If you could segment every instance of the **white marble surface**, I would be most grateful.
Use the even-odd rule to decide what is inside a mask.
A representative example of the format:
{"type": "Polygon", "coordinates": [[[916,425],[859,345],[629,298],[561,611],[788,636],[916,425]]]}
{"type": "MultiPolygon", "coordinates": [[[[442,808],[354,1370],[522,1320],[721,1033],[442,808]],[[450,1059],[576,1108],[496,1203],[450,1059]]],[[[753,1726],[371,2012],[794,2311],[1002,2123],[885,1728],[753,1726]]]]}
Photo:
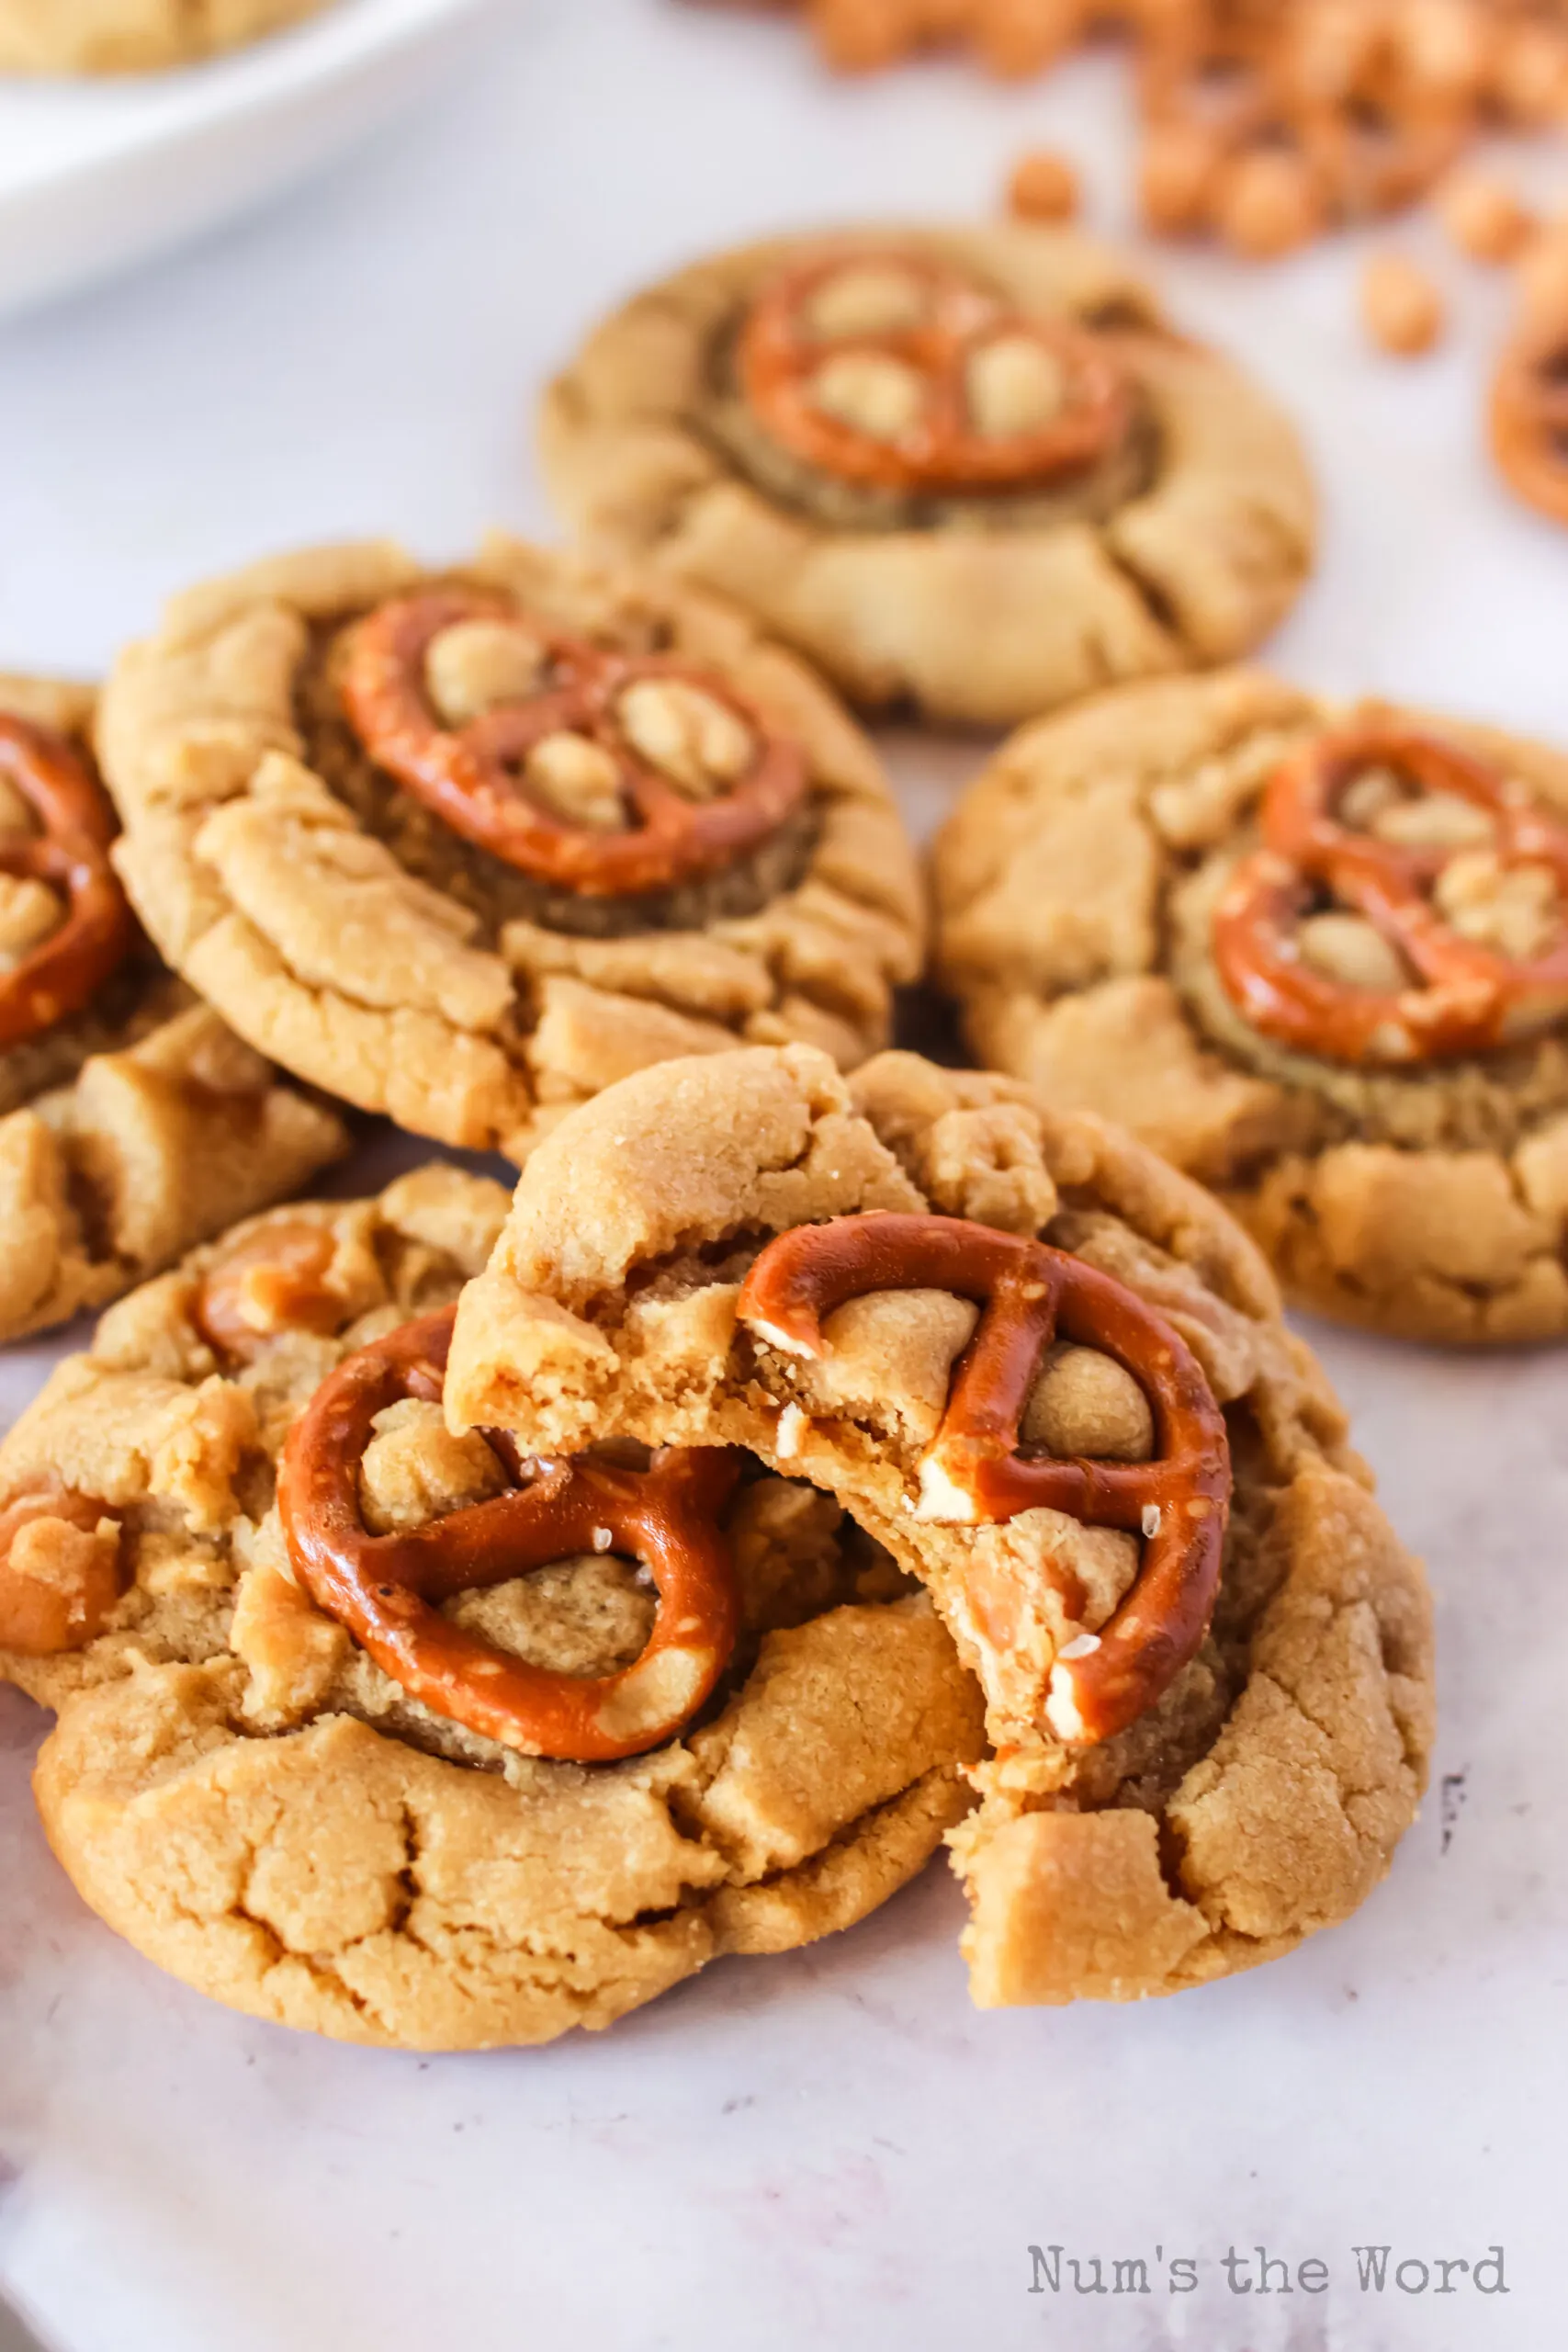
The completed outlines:
{"type": "MultiPolygon", "coordinates": [[[[961,1905],[941,1868],[857,1932],[792,1959],[725,1964],[608,2036],[536,2053],[426,2063],[330,2048],[228,2017],[159,1977],[85,1914],[45,1852],[26,1788],[40,1718],[0,1696],[0,2283],[67,2352],[324,2352],[427,2341],[556,2352],[652,2347],[1062,2346],[1071,2350],[1540,2352],[1568,2297],[1560,2211],[1568,2086],[1568,1804],[1562,1765],[1568,1354],[1466,1363],[1321,1333],[1396,1521],[1430,1561],[1441,1623],[1441,1781],[1388,1883],[1354,1922],[1262,1973],[1143,2010],[976,2015],[954,1948],[961,1905]],[[1201,2257],[1194,2294],[1031,2296],[1030,2243],[1084,2257],[1201,2257]],[[1370,2242],[1431,2261],[1506,2246],[1507,2294],[1360,2293],[1351,2247],[1370,2242]],[[1326,2294],[1232,2294],[1219,2257],[1257,2248],[1329,2266],[1326,2294]]],[[[1114,73],[1095,62],[1043,89],[1000,93],[946,65],[849,91],[820,82],[788,28],[656,0],[530,0],[470,77],[378,148],[222,243],[0,335],[0,664],[92,668],[178,582],[299,537],[386,527],[445,552],[490,519],[545,526],[525,440],[529,389],[595,310],[649,271],[720,238],[804,218],[981,208],[1015,144],[1044,130],[1081,154],[1113,223],[1126,130],[1114,73]]],[[[1496,290],[1453,271],[1464,328],[1443,356],[1406,372],[1363,352],[1352,317],[1352,248],[1258,277],[1194,257],[1163,264],[1189,319],[1234,345],[1295,404],[1318,449],[1328,508],[1324,574],[1278,646],[1279,660],[1314,683],[1407,691],[1568,735],[1562,621],[1568,543],[1506,507],[1481,460],[1475,411],[1496,290]]],[[[929,821],[975,751],[897,744],[913,815],[929,821]]],[[[0,1417],[31,1392],[43,1351],[0,1366],[0,1417]]]]}

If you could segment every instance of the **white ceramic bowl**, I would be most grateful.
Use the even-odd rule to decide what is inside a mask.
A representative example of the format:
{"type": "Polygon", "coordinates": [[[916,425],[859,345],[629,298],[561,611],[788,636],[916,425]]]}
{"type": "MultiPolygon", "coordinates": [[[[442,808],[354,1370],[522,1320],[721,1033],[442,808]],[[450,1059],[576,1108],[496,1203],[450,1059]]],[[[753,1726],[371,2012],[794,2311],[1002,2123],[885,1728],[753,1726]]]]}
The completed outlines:
{"type": "Polygon", "coordinates": [[[263,42],[210,62],[151,76],[106,80],[0,78],[0,313],[14,310],[109,274],[214,225],[300,177],[373,129],[428,85],[433,65],[492,9],[516,0],[335,0],[318,17],[263,42]]]}

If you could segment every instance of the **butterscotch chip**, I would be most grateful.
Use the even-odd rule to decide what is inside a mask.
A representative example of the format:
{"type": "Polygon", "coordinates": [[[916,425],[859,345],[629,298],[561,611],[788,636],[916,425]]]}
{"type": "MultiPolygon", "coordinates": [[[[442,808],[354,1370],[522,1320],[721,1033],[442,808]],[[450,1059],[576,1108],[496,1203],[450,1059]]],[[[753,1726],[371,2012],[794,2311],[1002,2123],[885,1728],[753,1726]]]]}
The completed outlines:
{"type": "Polygon", "coordinates": [[[1287,420],[1233,364],[1179,332],[1130,262],[1064,228],[1018,220],[987,231],[853,229],[720,252],[643,290],[597,327],[545,396],[539,434],[546,480],[568,523],[591,540],[738,601],[867,707],[913,704],[930,716],[986,725],[1011,724],[1106,682],[1210,663],[1250,648],[1292,604],[1312,560],[1315,519],[1305,458],[1287,420]]]}
{"type": "MultiPolygon", "coordinates": [[[[230,1222],[289,1193],[347,1147],[346,1130],[330,1109],[281,1081],[270,1059],[243,1043],[167,968],[133,924],[125,955],[84,1003],[0,1047],[0,1343],[47,1329],[114,1297],[230,1222]]],[[[60,682],[0,676],[0,728],[7,717],[42,729],[91,770],[92,692],[60,682]]],[[[66,922],[68,907],[62,894],[31,877],[0,876],[0,991],[66,922]]],[[[37,839],[38,824],[25,799],[0,774],[0,849],[37,839]]]]}
{"type": "Polygon", "coordinates": [[[1066,221],[1074,218],[1079,209],[1080,191],[1077,171],[1069,159],[1052,150],[1037,149],[1025,153],[1013,167],[1008,181],[1006,196],[1009,210],[1022,220],[1044,221],[1066,221]]]}
{"type": "Polygon", "coordinates": [[[1519,313],[1526,329],[1545,333],[1560,330],[1568,321],[1568,224],[1554,222],[1527,243],[1520,253],[1516,279],[1519,313]]]}
{"type": "Polygon", "coordinates": [[[563,1108],[648,1060],[756,1037],[831,1035],[847,1064],[886,1042],[895,989],[919,969],[923,914],[912,855],[878,761],[829,693],[748,618],[661,576],[599,566],[496,535],[464,571],[428,574],[388,542],[299,551],[191,591],[172,604],[157,634],[123,654],[105,691],[99,730],[106,772],[126,827],[118,862],[146,927],[186,980],[254,1046],[333,1095],[452,1145],[524,1157],[563,1108]],[[672,800],[705,826],[772,765],[791,788],[739,845],[666,868],[658,856],[672,800]],[[445,801],[409,783],[445,759],[451,770],[445,801]],[[648,876],[607,864],[650,844],[648,876]],[[663,833],[645,816],[643,789],[662,793],[663,833]],[[559,864],[510,846],[531,830],[559,864]],[[405,659],[397,649],[411,616],[420,642],[405,659]]]}
{"type": "Polygon", "coordinates": [[[1199,126],[1174,124],[1151,128],[1145,140],[1139,159],[1138,189],[1140,210],[1146,226],[1159,234],[1181,234],[1209,224],[1223,159],[1223,149],[1211,133],[1199,126]]]}
{"type": "Polygon", "coordinates": [[[1294,154],[1262,150],[1245,153],[1223,169],[1213,195],[1213,220],[1224,238],[1236,253],[1251,260],[1275,259],[1312,241],[1325,224],[1324,209],[1308,164],[1294,154]]]}
{"type": "Polygon", "coordinates": [[[1362,319],[1370,337],[1384,350],[1397,356],[1419,356],[1435,347],[1444,331],[1446,313],[1441,293],[1425,272],[1404,256],[1382,254],[1369,260],[1362,272],[1359,299],[1362,319]]]}
{"type": "MultiPolygon", "coordinates": [[[[795,1047],[738,1052],[639,1073],[567,1120],[525,1170],[501,1241],[459,1306],[445,1401],[451,1428],[509,1426],[524,1447],[565,1450],[593,1428],[649,1442],[742,1444],[834,1504],[927,1589],[985,1694],[992,1755],[974,1774],[981,1804],[949,1839],[973,1909],[964,1946],[981,2004],[1139,1997],[1199,1984],[1272,1957],[1352,1911],[1379,1880],[1414,1814],[1431,1753],[1433,1676],[1429,1603],[1421,1572],[1382,1517],[1319,1366],[1285,1329],[1268,1270],[1224,1209],[1112,1125],[1047,1104],[1018,1082],[886,1054],[842,1082],[823,1057],[795,1047]],[[987,1344],[976,1333],[987,1300],[924,1285],[855,1293],[820,1319],[815,1344],[771,1321],[797,1292],[767,1266],[809,1267],[815,1227],[830,1254],[856,1217],[873,1266],[878,1230],[907,1245],[984,1212],[1003,1138],[1011,1167],[1033,1161],[1037,1223],[1019,1225],[1012,1193],[1001,1261],[1020,1264],[1036,1238],[1162,1321],[1168,1364],[1182,1341],[1233,1430],[1218,1602],[1190,1660],[1130,1725],[1097,1741],[1055,1728],[1050,1696],[1062,1668],[1087,1672],[1168,1530],[1158,1503],[1120,1526],[1094,1523],[1096,1509],[931,1513],[930,1454],[987,1344]]],[[[1071,1454],[1147,1492],[1170,1442],[1140,1378],[1079,1329],[1046,1349],[1020,1429],[1021,1470],[1071,1454]]]]}
{"type": "MultiPolygon", "coordinates": [[[[1106,694],[1013,738],[963,797],[934,845],[938,967],[978,1058],[1035,1086],[1058,1109],[1113,1116],[1216,1191],[1260,1241],[1290,1295],[1314,1310],[1394,1335],[1467,1345],[1568,1335],[1568,1204],[1539,1171],[1554,1164],[1568,1121],[1568,1023],[1554,1012],[1549,977],[1568,922],[1562,875],[1537,850],[1498,854],[1499,808],[1561,830],[1568,820],[1568,757],[1496,729],[1379,704],[1342,709],[1260,673],[1236,672],[1106,694]],[[1434,741],[1483,765],[1497,805],[1397,775],[1382,756],[1347,780],[1336,821],[1364,835],[1370,859],[1418,862],[1431,910],[1458,948],[1484,950],[1544,994],[1500,1017],[1491,1041],[1411,1057],[1398,1035],[1371,1035],[1364,1054],[1284,1037],[1223,977],[1217,919],[1239,876],[1258,856],[1264,793],[1288,759],[1348,729],[1434,741]]],[[[1280,974],[1325,983],[1337,1006],[1401,1004],[1427,985],[1374,906],[1314,881],[1291,903],[1280,974]]]]}
{"type": "MultiPolygon", "coordinates": [[[[501,1186],[431,1165],[366,1202],[295,1204],[241,1227],[112,1309],[87,1351],[66,1361],[0,1447],[0,1674],[59,1713],[35,1782],[51,1844],[86,1901],[141,1951],[180,1980],[250,2014],[356,2041],[434,2050],[547,2041],[576,2026],[601,2029],[724,1953],[780,1951],[853,1923],[919,1870],[974,1801],[965,1775],[983,1747],[979,1690],[919,1588],[816,1489],[750,1458],[718,1518],[740,1626],[718,1687],[699,1718],[622,1763],[583,1764],[501,1745],[411,1697],[312,1595],[273,1498],[284,1444],[326,1378],[360,1348],[446,1306],[486,1261],[508,1206],[501,1186]],[[272,1250],[278,1268],[262,1322],[209,1329],[213,1303],[256,1288],[272,1250]]],[[[615,1677],[645,1649],[655,1600],[605,1529],[570,1555],[445,1602],[443,1627],[557,1678],[615,1677]]],[[[436,1396],[406,1396],[378,1412],[349,1487],[368,1535],[416,1543],[450,1514],[482,1509],[528,1473],[484,1438],[450,1433],[436,1396]]],[[[699,1319],[674,1312],[666,1337],[698,1345],[699,1319]]]]}
{"type": "Polygon", "coordinates": [[[1514,189],[1502,181],[1477,174],[1466,174],[1451,180],[1439,194],[1437,209],[1453,244],[1473,260],[1504,264],[1515,258],[1528,241],[1533,227],[1532,216],[1514,189]]]}

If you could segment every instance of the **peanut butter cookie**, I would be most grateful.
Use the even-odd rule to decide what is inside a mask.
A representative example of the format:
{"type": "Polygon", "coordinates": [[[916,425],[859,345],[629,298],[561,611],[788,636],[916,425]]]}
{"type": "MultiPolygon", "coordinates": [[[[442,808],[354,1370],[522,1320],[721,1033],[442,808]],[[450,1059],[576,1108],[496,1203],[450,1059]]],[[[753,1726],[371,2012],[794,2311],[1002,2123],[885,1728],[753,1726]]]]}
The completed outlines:
{"type": "Polygon", "coordinates": [[[99,745],[126,831],[116,859],[143,921],[166,956],[254,1045],[327,1090],[444,1141],[523,1157],[563,1111],[628,1071],[661,1058],[753,1041],[808,1040],[849,1065],[886,1042],[893,987],[919,969],[923,918],[913,859],[876,759],[830,695],[744,617],[692,593],[495,537],[463,571],[432,576],[387,543],[292,554],[192,592],[171,605],[159,635],[125,654],[105,691],[99,745]]]}
{"type": "Polygon", "coordinates": [[[0,74],[114,74],[164,70],[247,45],[317,12],[328,0],[0,0],[0,74]]]}
{"type": "Polygon", "coordinates": [[[1568,757],[1499,730],[1379,704],[1338,708],[1257,673],[1120,690],[1015,736],[963,798],[934,849],[941,976],[962,1004],[971,1046],[989,1065],[1029,1080],[1057,1107],[1104,1112],[1218,1192],[1255,1234],[1293,1298],[1335,1317],[1411,1339],[1465,1343],[1555,1339],[1568,1330],[1568,757]]]}
{"type": "Polygon", "coordinates": [[[973,1801],[961,1770],[981,1752],[980,1696],[921,1590],[828,1494],[732,1451],[655,1454],[623,1445],[561,1462],[524,1461],[502,1439],[449,1436],[439,1401],[452,1299],[486,1259],[508,1206],[502,1188],[446,1168],[423,1169],[369,1202],[297,1204],[245,1225],[111,1309],[88,1352],[67,1361],[0,1448],[0,1672],[60,1713],[35,1782],[51,1841],[87,1903],[158,1965],[238,2009],[347,2040],[435,2050],[547,2041],[575,2026],[603,2027],[724,1953],[779,1951],[852,1923],[915,1873],[973,1801]]]}
{"type": "Polygon", "coordinates": [[[1300,443],[1285,417],[1234,365],[1176,332],[1125,260],[1066,230],[1015,225],[971,232],[871,227],[757,244],[703,261],[638,295],[599,327],[546,397],[540,436],[545,473],[564,513],[587,540],[732,596],[867,706],[911,702],[937,718],[1009,726],[1111,682],[1232,660],[1256,644],[1290,606],[1312,565],[1314,492],[1300,443]]]}
{"type": "Polygon", "coordinates": [[[94,699],[88,690],[49,681],[0,677],[0,1341],[41,1329],[108,1300],[229,1223],[287,1194],[347,1146],[339,1118],[289,1087],[162,965],[137,927],[108,859],[116,823],[86,742],[94,699]]]}
{"type": "Polygon", "coordinates": [[[974,1910],[965,1947],[980,2004],[1136,1997],[1199,1984],[1271,1958],[1351,1913],[1382,1877],[1423,1788],[1432,1736],[1433,1667],[1426,1582],[1381,1513],[1316,1360],[1283,1326],[1273,1280],[1248,1239],[1211,1198],[1117,1128],[1043,1104],[1020,1084],[887,1054],[843,1081],[818,1053],[756,1049],[636,1075],[578,1114],[530,1161],[487,1272],[463,1294],[445,1393],[449,1428],[507,1427],[524,1447],[570,1446],[609,1430],[653,1444],[735,1445],[826,1496],[925,1587],[985,1692],[993,1755],[972,1774],[981,1804],[950,1838],[974,1910]]]}

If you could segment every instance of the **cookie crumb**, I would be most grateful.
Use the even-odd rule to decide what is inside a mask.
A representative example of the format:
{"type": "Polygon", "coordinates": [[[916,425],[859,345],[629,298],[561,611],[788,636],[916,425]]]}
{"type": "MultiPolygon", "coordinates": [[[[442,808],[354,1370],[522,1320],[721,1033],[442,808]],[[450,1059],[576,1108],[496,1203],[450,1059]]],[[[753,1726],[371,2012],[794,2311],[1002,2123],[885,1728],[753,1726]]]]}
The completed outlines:
{"type": "Polygon", "coordinates": [[[1516,258],[1529,240],[1535,226],[1533,216],[1506,182],[1479,173],[1465,173],[1448,182],[1438,198],[1437,209],[1443,226],[1452,243],[1470,259],[1488,263],[1506,263],[1516,258]]]}

